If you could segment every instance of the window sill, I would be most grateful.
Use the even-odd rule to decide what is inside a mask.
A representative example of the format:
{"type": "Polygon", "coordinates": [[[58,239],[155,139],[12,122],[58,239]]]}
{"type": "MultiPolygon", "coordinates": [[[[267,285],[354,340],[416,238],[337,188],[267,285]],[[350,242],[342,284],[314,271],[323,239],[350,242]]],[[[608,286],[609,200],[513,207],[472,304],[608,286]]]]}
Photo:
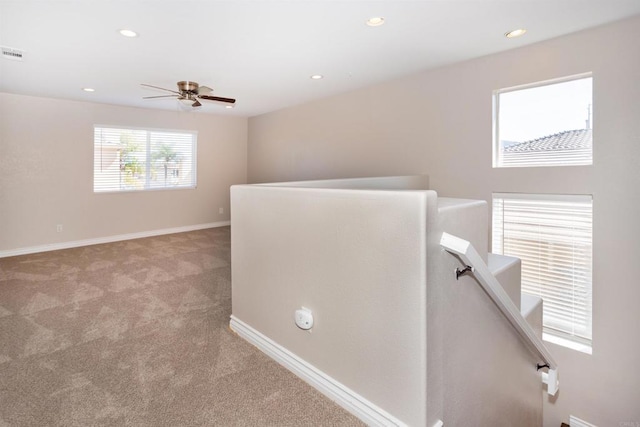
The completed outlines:
{"type": "Polygon", "coordinates": [[[543,332],[543,340],[548,342],[574,350],[587,354],[592,355],[592,346],[587,344],[579,343],[563,338],[552,335],[543,332]]]}
{"type": "Polygon", "coordinates": [[[92,194],[107,194],[130,193],[141,193],[161,191],[191,190],[197,189],[197,185],[192,186],[186,186],[164,187],[149,188],[137,189],[110,190],[98,191],[94,190],[92,194]]]}

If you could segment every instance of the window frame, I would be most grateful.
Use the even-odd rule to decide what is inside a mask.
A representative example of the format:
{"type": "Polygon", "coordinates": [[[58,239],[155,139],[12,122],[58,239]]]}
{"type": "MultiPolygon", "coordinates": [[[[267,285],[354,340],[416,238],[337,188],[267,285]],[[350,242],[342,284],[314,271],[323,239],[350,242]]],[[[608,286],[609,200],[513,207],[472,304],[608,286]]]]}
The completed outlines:
{"type": "Polygon", "coordinates": [[[93,129],[93,142],[94,152],[93,157],[92,190],[93,194],[103,194],[126,193],[157,191],[178,190],[192,190],[197,188],[197,149],[198,131],[194,130],[178,129],[153,128],[149,127],[127,126],[112,125],[94,124],[93,129]],[[143,188],[128,188],[101,190],[96,190],[96,175],[95,171],[96,163],[96,154],[95,150],[96,142],[96,131],[99,129],[110,129],[132,131],[142,131],[146,132],[146,139],[144,151],[146,152],[146,157],[145,164],[146,168],[145,173],[145,182],[143,188]],[[186,185],[159,186],[155,187],[150,186],[150,177],[152,160],[151,157],[151,133],[172,133],[191,136],[191,168],[193,177],[190,183],[186,185]]]}
{"type": "Polygon", "coordinates": [[[500,161],[501,148],[500,139],[500,95],[512,92],[574,81],[588,78],[592,78],[592,86],[591,129],[593,129],[593,71],[582,73],[556,78],[493,90],[492,95],[492,168],[497,169],[539,167],[557,167],[580,166],[589,166],[593,165],[593,146],[591,150],[589,162],[569,164],[544,164],[538,163],[527,165],[502,165],[500,161]]]}
{"type": "MultiPolygon", "coordinates": [[[[556,323],[555,327],[544,324],[544,312],[543,316],[543,339],[547,341],[586,353],[591,354],[593,338],[593,195],[544,194],[493,192],[492,197],[492,252],[519,257],[519,253],[505,253],[504,247],[505,235],[504,200],[517,200],[530,201],[529,209],[534,209],[536,200],[541,204],[558,202],[579,204],[588,203],[590,209],[586,213],[590,226],[588,230],[588,245],[581,246],[584,251],[586,247],[589,252],[588,261],[588,267],[579,269],[571,268],[571,277],[576,276],[575,271],[588,275],[588,286],[584,290],[587,296],[583,298],[577,297],[566,298],[555,296],[547,304],[557,310],[559,305],[566,302],[571,303],[570,307],[579,306],[583,303],[589,305],[583,310],[578,312],[578,317],[585,315],[585,324],[588,329],[588,339],[582,332],[574,334],[557,329],[557,324],[567,321],[562,319],[563,315],[553,317],[556,323]],[[496,203],[499,199],[502,204],[500,212],[496,212],[496,203]],[[502,242],[497,245],[495,240],[498,233],[502,238],[502,242]],[[501,223],[501,230],[496,230],[497,223],[501,223]],[[502,214],[502,218],[497,218],[498,214],[502,214]]],[[[550,240],[547,235],[547,240],[540,240],[548,246],[546,251],[559,244],[566,245],[569,240],[559,238],[560,242],[550,240]]],[[[561,249],[556,257],[544,257],[540,259],[558,267],[557,260],[567,254],[561,249]]],[[[559,233],[574,228],[566,225],[555,224],[547,222],[547,227],[554,225],[559,233]]],[[[542,297],[541,292],[548,292],[555,287],[550,284],[539,285],[540,291],[537,295],[542,297]]],[[[560,281],[567,278],[566,273],[560,274],[546,274],[560,281]]],[[[546,216],[553,221],[559,222],[563,215],[559,214],[555,217],[546,216]]],[[[559,285],[558,295],[567,290],[565,286],[559,285]]],[[[531,248],[527,244],[521,244],[521,252],[531,248]]],[[[578,238],[573,235],[571,241],[574,246],[578,238]]],[[[531,227],[523,222],[521,228],[531,227]]],[[[522,214],[528,219],[533,215],[522,214]]],[[[574,207],[574,212],[583,208],[574,207]]],[[[578,292],[583,290],[578,284],[578,292]]],[[[523,272],[526,267],[523,259],[523,272]]],[[[567,263],[575,264],[573,260],[567,263]]],[[[527,293],[524,287],[521,291],[527,293]]],[[[567,309],[568,314],[572,309],[567,309]]],[[[540,222],[544,222],[540,217],[540,222]]]]}

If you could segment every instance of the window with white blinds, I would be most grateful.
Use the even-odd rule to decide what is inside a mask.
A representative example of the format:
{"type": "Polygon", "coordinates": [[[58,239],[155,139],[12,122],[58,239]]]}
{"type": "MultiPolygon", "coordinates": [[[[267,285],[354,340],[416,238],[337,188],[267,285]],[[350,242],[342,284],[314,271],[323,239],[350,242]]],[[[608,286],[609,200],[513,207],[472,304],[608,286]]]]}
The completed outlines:
{"type": "Polygon", "coordinates": [[[548,195],[493,193],[493,225],[492,252],[521,258],[522,264],[522,292],[540,296],[543,300],[543,325],[545,338],[552,341],[554,337],[590,347],[592,335],[592,197],[579,195],[548,195]]]}
{"type": "Polygon", "coordinates": [[[196,188],[196,146],[197,134],[194,132],[94,126],[94,192],[112,192],[150,190],[173,188],[196,188]]]}
{"type": "Polygon", "coordinates": [[[565,166],[592,165],[592,80],[591,73],[548,81],[494,91],[494,167],[565,166]]]}

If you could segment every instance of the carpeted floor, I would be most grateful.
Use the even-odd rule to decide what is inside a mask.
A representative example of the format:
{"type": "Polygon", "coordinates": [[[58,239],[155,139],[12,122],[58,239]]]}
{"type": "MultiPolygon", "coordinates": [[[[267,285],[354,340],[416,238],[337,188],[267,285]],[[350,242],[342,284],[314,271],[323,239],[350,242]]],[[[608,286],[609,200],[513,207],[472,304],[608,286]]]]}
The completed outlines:
{"type": "Polygon", "coordinates": [[[229,330],[228,323],[231,309],[230,254],[230,228],[226,227],[199,231],[0,259],[0,426],[88,426],[111,425],[150,426],[350,426],[363,424],[229,330]]]}

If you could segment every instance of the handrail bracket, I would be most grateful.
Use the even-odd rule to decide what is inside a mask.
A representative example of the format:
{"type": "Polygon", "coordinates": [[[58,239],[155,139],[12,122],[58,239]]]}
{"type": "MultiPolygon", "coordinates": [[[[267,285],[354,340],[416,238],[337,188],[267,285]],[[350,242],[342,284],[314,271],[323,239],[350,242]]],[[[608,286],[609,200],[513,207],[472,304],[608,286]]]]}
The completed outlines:
{"type": "Polygon", "coordinates": [[[456,267],[455,272],[456,280],[459,280],[459,277],[463,275],[468,272],[474,273],[474,268],[468,265],[463,269],[457,268],[456,267]]]}

